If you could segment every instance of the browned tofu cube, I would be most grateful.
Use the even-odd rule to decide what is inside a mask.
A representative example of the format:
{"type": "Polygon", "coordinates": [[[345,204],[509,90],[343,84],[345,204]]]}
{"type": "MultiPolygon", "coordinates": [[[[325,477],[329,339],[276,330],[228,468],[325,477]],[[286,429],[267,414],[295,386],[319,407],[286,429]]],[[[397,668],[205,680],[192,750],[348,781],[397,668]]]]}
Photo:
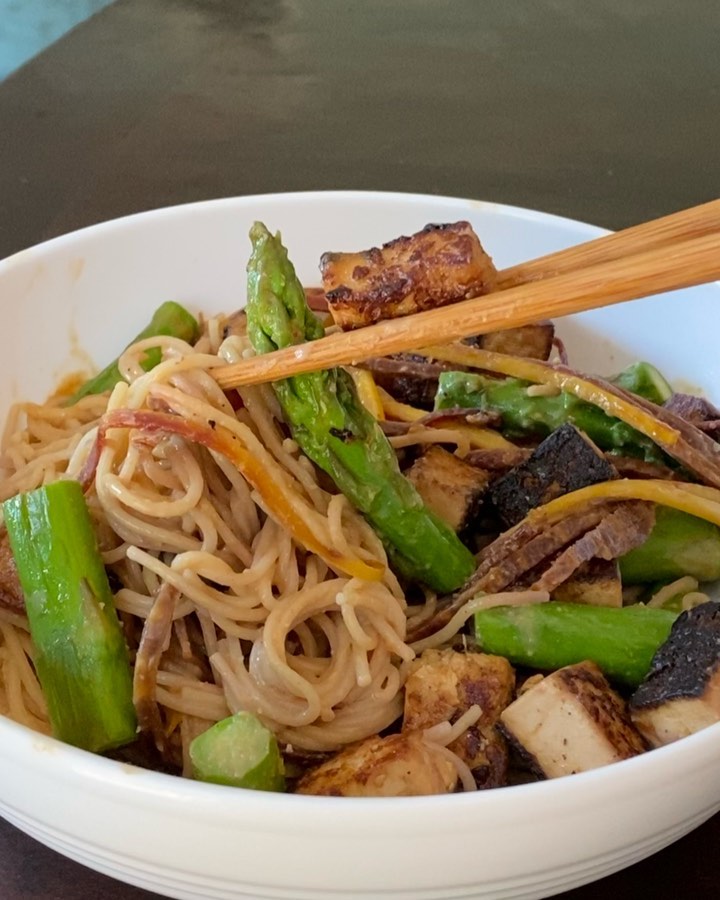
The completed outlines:
{"type": "Polygon", "coordinates": [[[405,688],[404,731],[424,729],[445,721],[453,722],[476,703],[483,711],[480,720],[450,745],[450,749],[467,763],[478,785],[481,789],[504,785],[507,776],[508,754],[506,742],[496,726],[502,711],[512,700],[515,684],[515,674],[509,662],[505,658],[479,653],[461,653],[451,650],[427,650],[412,664],[405,688]]]}
{"type": "Polygon", "coordinates": [[[656,653],[648,675],[631,699],[631,714],[636,725],[651,746],[655,747],[673,742],[720,721],[720,602],[710,601],[681,614],[673,625],[669,638],[656,653]]]}
{"type": "Polygon", "coordinates": [[[536,448],[528,459],[494,482],[490,490],[490,495],[503,523],[509,527],[524,518],[530,510],[563,494],[591,484],[610,480],[617,477],[617,472],[591,440],[572,424],[566,423],[554,431],[536,448]]]}
{"type": "Polygon", "coordinates": [[[492,332],[484,335],[480,335],[472,341],[476,346],[489,351],[530,358],[545,360],[549,359],[552,351],[554,335],[554,326],[552,322],[543,322],[492,332]]]}
{"type": "Polygon", "coordinates": [[[625,702],[611,687],[595,663],[587,661],[559,669],[530,687],[501,713],[502,728],[539,774],[552,778],[589,770],[631,757],[644,751],[645,745],[630,719],[625,702]]]}
{"type": "Polygon", "coordinates": [[[406,473],[425,503],[455,531],[459,531],[466,527],[476,516],[491,477],[490,473],[470,465],[448,451],[432,444],[413,464],[406,473]]]}
{"type": "Polygon", "coordinates": [[[553,600],[600,606],[619,607],[623,605],[622,583],[617,561],[594,558],[580,566],[573,575],[553,590],[553,600]]]}
{"type": "Polygon", "coordinates": [[[344,329],[360,327],[385,319],[406,315],[487,293],[495,288],[497,275],[495,268],[469,223],[463,221],[444,225],[430,225],[410,237],[400,237],[378,248],[352,253],[324,253],[320,266],[325,293],[334,322],[344,329]]]}
{"type": "Polygon", "coordinates": [[[402,733],[385,737],[373,736],[358,744],[350,746],[302,777],[296,788],[296,793],[329,796],[380,797],[432,795],[451,792],[455,788],[458,778],[456,767],[419,733],[402,733]]]}

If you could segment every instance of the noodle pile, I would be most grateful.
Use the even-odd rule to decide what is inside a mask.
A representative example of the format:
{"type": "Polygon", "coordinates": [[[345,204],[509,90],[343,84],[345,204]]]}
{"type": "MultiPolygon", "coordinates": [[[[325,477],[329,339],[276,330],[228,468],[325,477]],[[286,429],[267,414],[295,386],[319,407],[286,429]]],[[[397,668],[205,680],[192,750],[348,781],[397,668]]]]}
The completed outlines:
{"type": "MultiPolygon", "coordinates": [[[[248,351],[243,335],[223,336],[223,320],[212,319],[195,347],[168,336],[138,343],[123,354],[119,366],[124,378],[109,396],[90,396],[67,408],[58,397],[43,405],[20,403],[11,411],[3,440],[0,500],[62,477],[83,479],[104,416],[119,410],[164,411],[210,427],[227,426],[251,448],[264,472],[321,541],[350,559],[372,564],[384,573],[378,581],[366,580],[333,571],[322,557],[302,549],[264,507],[260,496],[227,458],[180,435],[110,427],[102,442],[87,497],[131,652],[136,658],[136,705],[146,703],[155,743],[188,773],[188,743],[212,723],[242,708],[256,714],[285,743],[300,751],[331,751],[385,729],[402,714],[402,665],[415,655],[405,642],[406,603],[378,537],[342,495],[329,492],[279,424],[280,412],[269,386],[241,389],[235,410],[208,370],[239,359],[248,351]],[[164,361],[147,374],[139,364],[148,346],[161,347],[164,361]]],[[[0,608],[0,712],[37,730],[49,731],[43,696],[31,665],[32,648],[24,616],[0,608]]]]}

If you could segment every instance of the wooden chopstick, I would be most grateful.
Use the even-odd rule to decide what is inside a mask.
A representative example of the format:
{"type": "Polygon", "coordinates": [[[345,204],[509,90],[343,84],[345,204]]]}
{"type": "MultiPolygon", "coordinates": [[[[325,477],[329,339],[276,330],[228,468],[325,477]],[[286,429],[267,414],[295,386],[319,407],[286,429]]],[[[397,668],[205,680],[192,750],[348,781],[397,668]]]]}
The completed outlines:
{"type": "Polygon", "coordinates": [[[699,237],[720,230],[720,198],[712,201],[647,222],[559,251],[501,270],[498,274],[498,288],[503,289],[561,274],[598,263],[620,258],[635,252],[643,252],[694,237],[699,237]]]}
{"type": "MultiPolygon", "coordinates": [[[[622,255],[622,248],[614,241],[613,258],[496,292],[401,318],[387,320],[353,331],[332,334],[320,339],[259,356],[214,370],[213,375],[223,389],[275,380],[310,371],[357,363],[371,357],[388,355],[495,330],[529,324],[545,318],[554,318],[720,279],[720,228],[717,223],[709,232],[683,240],[662,240],[649,250],[622,255]]],[[[713,221],[717,211],[716,203],[710,204],[713,221]]],[[[631,236],[630,243],[637,251],[636,234],[631,236]]],[[[693,216],[694,223],[693,228],[703,228],[693,216]]]]}

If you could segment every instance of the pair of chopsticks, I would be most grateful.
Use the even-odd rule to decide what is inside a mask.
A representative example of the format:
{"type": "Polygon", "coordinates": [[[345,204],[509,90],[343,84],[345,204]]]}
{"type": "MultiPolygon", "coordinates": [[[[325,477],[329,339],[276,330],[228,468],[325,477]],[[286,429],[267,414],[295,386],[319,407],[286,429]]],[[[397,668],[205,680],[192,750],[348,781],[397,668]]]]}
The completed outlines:
{"type": "Polygon", "coordinates": [[[225,389],[270,381],[315,370],[355,364],[369,358],[407,351],[505,328],[516,327],[720,279],[720,203],[719,199],[502,270],[499,274],[499,291],[347,332],[335,333],[318,340],[269,353],[212,371],[219,385],[225,389]]]}

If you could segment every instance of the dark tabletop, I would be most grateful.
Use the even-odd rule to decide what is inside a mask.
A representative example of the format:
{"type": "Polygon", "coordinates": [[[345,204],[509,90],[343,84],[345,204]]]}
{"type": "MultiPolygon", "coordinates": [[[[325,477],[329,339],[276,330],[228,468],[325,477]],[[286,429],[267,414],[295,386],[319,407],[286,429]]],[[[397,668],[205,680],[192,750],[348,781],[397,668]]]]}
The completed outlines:
{"type": "MultiPolygon", "coordinates": [[[[0,257],[66,231],[125,214],[169,204],[229,195],[329,188],[380,189],[466,196],[536,208],[618,229],[720,195],[720,4],[715,0],[494,0],[117,0],[0,85],[0,257]]],[[[564,895],[568,900],[715,897],[720,889],[720,818],[716,818],[664,852],[608,879],[564,895]]],[[[138,900],[155,895],[118,883],[66,860],[0,821],[0,896],[6,900],[138,900]]]]}

